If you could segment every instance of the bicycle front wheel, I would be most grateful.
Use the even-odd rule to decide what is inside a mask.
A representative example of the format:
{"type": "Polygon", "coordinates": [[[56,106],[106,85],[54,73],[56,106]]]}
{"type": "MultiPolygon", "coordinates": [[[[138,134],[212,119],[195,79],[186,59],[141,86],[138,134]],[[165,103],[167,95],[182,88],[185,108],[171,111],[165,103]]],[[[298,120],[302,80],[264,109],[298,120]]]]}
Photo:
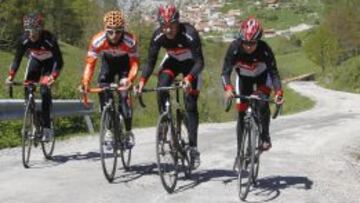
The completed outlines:
{"type": "Polygon", "coordinates": [[[121,155],[121,159],[123,166],[126,171],[130,169],[131,155],[131,153],[132,147],[129,147],[124,145],[125,141],[125,139],[131,139],[133,138],[129,138],[125,137],[125,125],[124,120],[121,116],[120,119],[120,127],[119,125],[121,141],[119,142],[123,145],[122,146],[120,150],[121,155]]]}
{"type": "Polygon", "coordinates": [[[46,159],[51,159],[54,150],[55,142],[55,117],[53,107],[51,103],[50,108],[50,119],[51,129],[53,130],[54,134],[49,141],[41,141],[41,143],[42,151],[46,159]]]}
{"type": "Polygon", "coordinates": [[[105,177],[109,182],[113,182],[116,170],[117,162],[117,145],[115,139],[114,140],[115,134],[115,121],[114,116],[115,112],[113,112],[109,106],[104,108],[102,113],[100,127],[100,155],[103,172],[105,176],[105,177]]]}
{"type": "Polygon", "coordinates": [[[261,143],[260,137],[261,131],[260,126],[255,122],[253,123],[252,134],[252,144],[253,142],[252,149],[252,153],[254,153],[254,160],[252,170],[252,178],[253,184],[256,184],[256,181],[259,173],[260,163],[260,159],[261,151],[260,147],[261,143]]]}
{"type": "Polygon", "coordinates": [[[171,122],[166,113],[165,113],[160,116],[158,121],[156,135],[156,152],[158,171],[160,176],[161,182],[164,188],[168,193],[172,193],[176,186],[178,175],[177,163],[178,161],[176,150],[172,144],[173,133],[174,133],[171,122]]]}
{"type": "Polygon", "coordinates": [[[241,144],[238,157],[239,157],[238,166],[239,171],[238,172],[238,193],[239,197],[241,200],[245,200],[248,194],[250,187],[252,183],[252,175],[253,169],[252,171],[253,159],[251,147],[252,146],[251,133],[251,129],[248,125],[244,130],[242,136],[241,144]]]}
{"type": "Polygon", "coordinates": [[[34,110],[32,107],[30,102],[28,102],[26,106],[23,120],[22,135],[22,159],[23,165],[26,169],[30,167],[29,163],[30,161],[31,151],[35,135],[36,128],[34,122],[34,110]]]}

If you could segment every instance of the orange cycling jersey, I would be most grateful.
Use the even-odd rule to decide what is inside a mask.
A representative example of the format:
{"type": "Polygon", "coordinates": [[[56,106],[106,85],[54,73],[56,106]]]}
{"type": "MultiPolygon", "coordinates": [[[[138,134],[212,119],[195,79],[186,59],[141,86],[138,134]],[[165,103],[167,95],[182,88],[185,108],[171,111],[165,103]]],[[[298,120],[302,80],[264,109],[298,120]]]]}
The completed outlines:
{"type": "Polygon", "coordinates": [[[120,57],[128,55],[129,59],[130,73],[129,71],[128,77],[129,81],[133,82],[137,74],[138,70],[139,59],[137,43],[135,38],[131,33],[125,32],[121,40],[121,42],[116,45],[112,45],[109,41],[106,36],[106,32],[103,31],[95,35],[92,39],[89,46],[87,55],[86,60],[86,64],[85,69],[82,80],[82,84],[90,84],[93,76],[96,63],[98,56],[104,54],[110,55],[113,57],[120,57]]]}

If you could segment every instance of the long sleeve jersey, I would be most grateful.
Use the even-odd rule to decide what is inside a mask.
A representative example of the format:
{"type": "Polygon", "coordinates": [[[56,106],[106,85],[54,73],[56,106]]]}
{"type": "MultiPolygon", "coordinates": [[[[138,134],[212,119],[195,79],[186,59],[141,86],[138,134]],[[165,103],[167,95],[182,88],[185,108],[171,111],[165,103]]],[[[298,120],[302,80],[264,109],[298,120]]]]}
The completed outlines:
{"type": "Polygon", "coordinates": [[[168,56],[173,58],[179,61],[192,60],[195,62],[188,76],[187,75],[188,79],[192,80],[200,74],[204,67],[203,53],[202,52],[201,41],[198,33],[195,28],[191,25],[187,23],[180,23],[179,27],[179,31],[174,39],[168,39],[163,32],[162,34],[161,28],[156,29],[152,36],[150,45],[148,53],[148,57],[147,66],[143,69],[141,80],[146,81],[150,76],[154,69],[158,56],[159,51],[162,47],[166,49],[168,56]]]}
{"type": "MultiPolygon", "coordinates": [[[[115,45],[110,43],[106,36],[106,32],[103,31],[95,35],[92,39],[89,46],[87,55],[86,60],[86,64],[85,69],[82,80],[83,84],[89,84],[91,81],[94,73],[96,62],[99,56],[105,57],[105,54],[109,58],[120,57],[128,55],[129,61],[130,71],[128,75],[128,79],[132,82],[134,81],[138,71],[139,57],[138,50],[138,46],[135,37],[131,34],[126,31],[120,40],[120,42],[115,45]]],[[[117,68],[122,68],[120,67],[114,67],[117,68]]]]}
{"type": "Polygon", "coordinates": [[[273,88],[277,91],[281,91],[282,89],[281,82],[274,55],[270,47],[263,41],[259,39],[256,50],[251,54],[246,54],[241,45],[242,41],[238,39],[232,42],[229,47],[226,54],[222,71],[222,81],[225,89],[233,89],[233,87],[230,80],[232,71],[235,68],[240,76],[251,77],[256,77],[263,73],[267,70],[272,81],[273,88]]]}
{"type": "Polygon", "coordinates": [[[21,63],[22,58],[24,54],[28,52],[30,57],[32,57],[40,61],[43,61],[48,59],[53,58],[54,62],[54,66],[52,72],[52,74],[55,78],[58,77],[63,65],[63,61],[62,54],[58,45],[56,37],[48,31],[45,30],[41,32],[39,40],[35,42],[31,41],[26,33],[23,33],[20,37],[17,42],[17,47],[16,51],[15,56],[11,65],[9,74],[13,76],[15,75],[21,63]]]}

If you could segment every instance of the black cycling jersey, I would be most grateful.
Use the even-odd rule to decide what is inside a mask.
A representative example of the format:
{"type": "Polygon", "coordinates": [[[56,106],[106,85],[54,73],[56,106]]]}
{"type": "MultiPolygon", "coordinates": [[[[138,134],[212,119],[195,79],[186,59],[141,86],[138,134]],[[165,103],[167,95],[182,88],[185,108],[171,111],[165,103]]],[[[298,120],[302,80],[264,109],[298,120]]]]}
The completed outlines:
{"type": "Polygon", "coordinates": [[[176,39],[169,39],[162,33],[161,28],[156,29],[152,37],[151,42],[148,53],[148,60],[147,65],[144,69],[142,73],[142,79],[147,80],[150,76],[154,69],[157,59],[159,51],[161,47],[165,48],[169,57],[181,62],[189,60],[193,60],[193,65],[189,73],[193,79],[198,76],[204,67],[204,63],[202,51],[200,38],[198,33],[195,28],[191,25],[187,23],[179,23],[179,30],[175,38],[176,39]]]}
{"type": "Polygon", "coordinates": [[[222,79],[224,87],[231,86],[231,81],[230,79],[233,68],[235,68],[240,77],[247,77],[254,78],[259,76],[266,72],[270,76],[273,88],[277,91],[281,90],[281,82],[274,55],[271,49],[265,41],[259,40],[256,50],[251,54],[247,54],[242,47],[240,39],[235,39],[230,45],[225,57],[222,73],[222,79]]]}
{"type": "Polygon", "coordinates": [[[41,32],[39,40],[35,42],[31,41],[26,33],[22,34],[17,43],[17,48],[15,56],[10,68],[11,74],[16,74],[21,62],[22,58],[26,52],[30,57],[38,60],[39,61],[44,61],[50,59],[52,59],[54,63],[52,73],[53,76],[57,77],[63,65],[63,61],[61,52],[58,45],[57,40],[50,32],[45,30],[41,32]]]}

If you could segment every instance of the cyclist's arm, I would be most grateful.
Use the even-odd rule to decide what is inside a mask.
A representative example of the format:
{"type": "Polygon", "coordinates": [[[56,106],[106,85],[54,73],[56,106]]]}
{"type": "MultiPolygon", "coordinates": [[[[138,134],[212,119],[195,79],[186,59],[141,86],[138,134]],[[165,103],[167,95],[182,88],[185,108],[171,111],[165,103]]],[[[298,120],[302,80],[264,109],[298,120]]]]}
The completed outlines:
{"type": "Polygon", "coordinates": [[[190,43],[191,45],[190,49],[193,57],[194,63],[194,64],[190,72],[186,77],[190,82],[200,74],[204,67],[204,62],[200,38],[196,30],[194,30],[193,33],[190,33],[192,39],[190,39],[190,43]]]}
{"type": "Polygon", "coordinates": [[[53,44],[52,51],[54,56],[54,60],[56,64],[55,65],[53,69],[51,74],[55,80],[58,77],[63,66],[63,60],[62,53],[60,49],[56,38],[54,36],[53,38],[53,44]]]}
{"type": "Polygon", "coordinates": [[[131,49],[129,53],[129,57],[130,59],[129,63],[130,67],[130,71],[128,75],[128,79],[130,82],[134,82],[135,79],[138,72],[139,66],[139,58],[138,47],[137,42],[131,49]]]}
{"type": "Polygon", "coordinates": [[[14,77],[16,74],[21,63],[22,57],[23,57],[25,53],[27,48],[26,47],[26,43],[22,36],[20,37],[17,42],[16,48],[16,52],[12,63],[10,67],[9,74],[9,76],[14,77]]]}
{"type": "Polygon", "coordinates": [[[269,68],[269,71],[273,86],[275,93],[278,94],[282,95],[283,93],[281,81],[275,57],[270,47],[267,46],[266,51],[267,58],[266,63],[269,68]]]}
{"type": "Polygon", "coordinates": [[[148,52],[148,61],[146,67],[143,69],[141,79],[140,77],[140,81],[146,83],[148,79],[152,73],[155,67],[159,51],[161,47],[158,41],[159,40],[158,37],[159,33],[158,32],[154,32],[154,33],[151,40],[150,45],[148,52]]]}
{"type": "Polygon", "coordinates": [[[82,84],[85,85],[89,85],[91,82],[93,76],[96,63],[99,51],[98,50],[92,43],[89,46],[86,58],[86,63],[84,71],[82,78],[82,84]]]}
{"type": "Polygon", "coordinates": [[[234,88],[232,84],[231,83],[231,75],[235,61],[235,54],[237,50],[237,41],[235,41],[231,43],[227,51],[224,61],[221,77],[222,77],[222,81],[224,88],[226,91],[230,90],[234,90],[234,88]]]}

